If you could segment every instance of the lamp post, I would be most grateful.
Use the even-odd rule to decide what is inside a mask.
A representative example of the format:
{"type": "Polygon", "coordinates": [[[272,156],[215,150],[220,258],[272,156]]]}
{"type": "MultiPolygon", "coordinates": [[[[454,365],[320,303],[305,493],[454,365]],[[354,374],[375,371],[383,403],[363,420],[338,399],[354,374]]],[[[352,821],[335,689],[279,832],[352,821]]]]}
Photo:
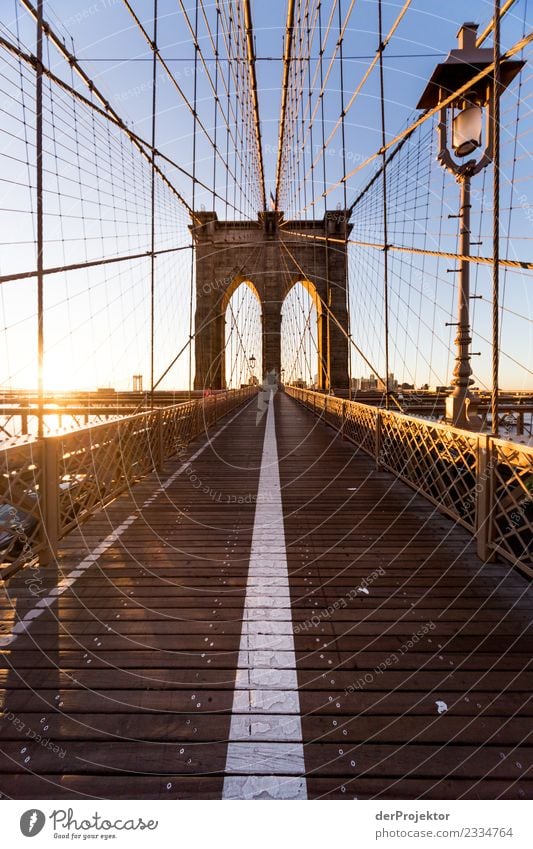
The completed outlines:
{"type": "MultiPolygon", "coordinates": [[[[496,92],[493,74],[488,74],[440,110],[438,161],[455,176],[460,186],[460,251],[457,334],[455,338],[456,358],[452,382],[454,388],[446,401],[445,422],[466,429],[480,430],[481,422],[477,415],[477,401],[469,389],[472,384],[470,308],[470,239],[471,179],[492,162],[495,135],[498,131],[494,119],[494,103],[520,70],[524,62],[509,60],[500,64],[500,85],[496,92]],[[479,159],[472,158],[458,163],[482,147],[484,110],[486,112],[485,147],[479,159]],[[449,148],[448,114],[451,113],[451,145],[455,158],[449,148]]],[[[458,32],[458,49],[452,50],[445,61],[437,65],[416,108],[427,110],[437,106],[456,91],[461,89],[481,71],[492,64],[494,57],[492,48],[476,48],[477,24],[465,22],[458,32]]]]}
{"type": "Polygon", "coordinates": [[[256,359],[253,353],[249,359],[249,364],[251,372],[251,383],[254,384],[255,382],[255,374],[254,374],[256,363],[256,359]]]}

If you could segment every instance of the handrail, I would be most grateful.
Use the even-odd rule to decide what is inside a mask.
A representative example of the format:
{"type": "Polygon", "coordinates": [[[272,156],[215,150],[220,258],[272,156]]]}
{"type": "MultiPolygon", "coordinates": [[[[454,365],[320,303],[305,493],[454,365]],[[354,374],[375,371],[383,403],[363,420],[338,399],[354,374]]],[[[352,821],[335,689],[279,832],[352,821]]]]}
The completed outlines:
{"type": "Polygon", "coordinates": [[[74,430],[8,446],[0,452],[0,506],[3,510],[2,523],[12,535],[11,547],[0,552],[2,560],[12,562],[2,573],[4,577],[38,559],[41,566],[55,559],[58,541],[147,474],[156,471],[161,472],[165,460],[180,453],[187,444],[214,425],[221,418],[256,394],[258,388],[252,386],[223,392],[169,406],[137,413],[113,420],[82,426],[74,430]]]}
{"type": "Polygon", "coordinates": [[[487,563],[498,553],[533,578],[533,447],[481,433],[476,433],[423,418],[354,401],[350,401],[310,390],[286,386],[285,392],[314,413],[375,459],[377,467],[390,471],[460,524],[476,537],[478,556],[487,563]]]}

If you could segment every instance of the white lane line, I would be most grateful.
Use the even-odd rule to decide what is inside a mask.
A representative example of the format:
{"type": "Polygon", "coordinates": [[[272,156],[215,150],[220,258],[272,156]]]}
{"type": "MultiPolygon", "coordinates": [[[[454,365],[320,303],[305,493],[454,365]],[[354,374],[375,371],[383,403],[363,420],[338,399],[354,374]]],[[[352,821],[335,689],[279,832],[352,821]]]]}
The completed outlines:
{"type": "MultiPolygon", "coordinates": [[[[44,597],[14,625],[11,635],[5,636],[0,636],[0,649],[11,646],[20,635],[27,632],[31,623],[53,604],[61,595],[75,583],[77,579],[107,551],[140,516],[140,512],[129,516],[101,542],[70,572],[44,597]]],[[[154,494],[141,505],[140,510],[152,503],[158,496],[170,486],[173,482],[214,441],[252,402],[242,407],[221,427],[184,463],[158,487],[154,494]]]]}
{"type": "Polygon", "coordinates": [[[269,400],[258,489],[236,680],[223,791],[223,799],[307,799],[307,792],[288,575],[275,426],[273,392],[269,400]]]}

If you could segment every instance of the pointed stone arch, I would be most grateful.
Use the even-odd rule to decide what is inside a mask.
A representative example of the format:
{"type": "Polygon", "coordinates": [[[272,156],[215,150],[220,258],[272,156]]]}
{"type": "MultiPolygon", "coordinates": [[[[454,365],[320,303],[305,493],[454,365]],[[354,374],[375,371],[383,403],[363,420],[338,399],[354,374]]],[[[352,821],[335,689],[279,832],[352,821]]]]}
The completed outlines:
{"type": "MultiPolygon", "coordinates": [[[[224,344],[224,350],[221,357],[221,386],[228,389],[231,376],[227,369],[226,333],[229,319],[228,310],[232,297],[243,287],[249,290],[257,300],[261,309],[259,317],[260,322],[262,323],[262,312],[261,297],[257,288],[247,275],[239,274],[234,277],[222,295],[220,308],[223,316],[224,344]]],[[[247,356],[254,352],[247,351],[247,356]]],[[[261,352],[261,358],[260,362],[262,363],[262,349],[261,352]]]]}
{"type": "Polygon", "coordinates": [[[316,312],[317,365],[318,388],[324,390],[328,389],[330,384],[328,370],[327,352],[322,348],[325,340],[325,332],[327,321],[327,311],[326,306],[323,302],[318,289],[314,282],[306,277],[297,276],[290,282],[283,295],[282,309],[284,304],[290,293],[298,284],[302,286],[309,295],[316,312]]]}
{"type": "Polygon", "coordinates": [[[197,223],[191,227],[195,250],[196,275],[195,354],[196,361],[195,388],[224,388],[225,311],[232,294],[241,283],[248,283],[260,301],[262,316],[262,360],[263,376],[270,371],[279,376],[281,368],[281,308],[286,295],[297,281],[309,286],[311,295],[321,311],[319,343],[325,367],[319,374],[319,382],[323,388],[342,392],[348,390],[348,321],[346,287],[347,269],[347,253],[343,236],[351,231],[344,211],[328,212],[322,220],[284,221],[281,212],[260,213],[257,221],[220,221],[215,212],[196,212],[197,223]],[[313,279],[308,279],[310,269],[313,279]]]}
{"type": "Polygon", "coordinates": [[[261,295],[251,279],[250,280],[248,275],[238,274],[232,280],[224,291],[221,300],[221,307],[225,314],[225,312],[233,294],[234,294],[241,285],[246,285],[256,297],[261,305],[261,295]]]}

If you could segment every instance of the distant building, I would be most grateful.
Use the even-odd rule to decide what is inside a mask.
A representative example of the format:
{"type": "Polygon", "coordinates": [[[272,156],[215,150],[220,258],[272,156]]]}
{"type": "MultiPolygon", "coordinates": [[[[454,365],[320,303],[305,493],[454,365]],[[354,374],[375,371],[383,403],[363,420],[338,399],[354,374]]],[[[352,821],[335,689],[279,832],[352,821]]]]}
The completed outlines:
{"type": "Polygon", "coordinates": [[[369,378],[361,377],[360,380],[359,391],[375,391],[377,388],[377,379],[375,375],[371,374],[369,378]]]}
{"type": "MultiPolygon", "coordinates": [[[[390,392],[394,392],[398,390],[398,381],[394,377],[394,373],[389,373],[389,386],[388,388],[390,392]]],[[[377,379],[377,389],[381,391],[386,391],[387,387],[385,386],[385,382],[381,379],[377,379]]]]}

